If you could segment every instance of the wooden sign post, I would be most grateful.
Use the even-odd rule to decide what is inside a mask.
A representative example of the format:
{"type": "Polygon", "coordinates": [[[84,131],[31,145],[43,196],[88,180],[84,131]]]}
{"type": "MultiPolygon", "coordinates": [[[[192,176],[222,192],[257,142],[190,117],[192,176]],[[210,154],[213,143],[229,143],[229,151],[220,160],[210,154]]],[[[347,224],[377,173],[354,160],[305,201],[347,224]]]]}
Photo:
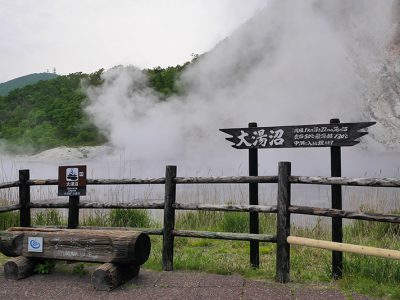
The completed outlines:
{"type": "MultiPolygon", "coordinates": [[[[330,148],[331,160],[331,177],[341,177],[341,150],[340,146],[333,146],[330,148]]],[[[343,253],[336,251],[332,251],[332,277],[337,279],[342,277],[343,262],[343,253]]],[[[333,217],[332,222],[331,229],[332,241],[342,243],[343,239],[342,218],[337,218],[333,217]]],[[[342,189],[340,185],[331,185],[331,208],[338,209],[342,210],[342,189]]],[[[341,120],[337,119],[331,119],[330,122],[332,124],[339,124],[341,120]]]]}
{"type": "Polygon", "coordinates": [[[77,228],[79,224],[79,197],[86,195],[86,178],[87,170],[86,166],[79,165],[81,166],[59,166],[58,187],[58,196],[69,196],[68,224],[68,228],[71,229],[77,228]]]}
{"type": "MultiPolygon", "coordinates": [[[[292,126],[257,127],[257,123],[249,123],[249,128],[237,128],[221,129],[219,130],[232,136],[226,139],[234,144],[231,146],[238,149],[249,149],[249,176],[257,176],[258,172],[257,166],[258,162],[257,149],[280,148],[328,147],[331,149],[331,177],[341,177],[341,146],[353,146],[359,143],[357,139],[367,134],[369,132],[359,130],[372,126],[375,122],[344,123],[340,123],[339,119],[332,119],[329,124],[302,125],[292,126]]],[[[332,258],[332,276],[335,278],[340,278],[342,273],[342,253],[334,250],[332,258]]],[[[332,241],[337,242],[342,242],[342,222],[341,218],[332,218],[332,241]]],[[[332,208],[342,209],[342,198],[341,187],[336,185],[332,185],[332,208]]],[[[259,259],[258,248],[258,244],[250,244],[250,264],[254,267],[258,267],[259,259]],[[256,246],[257,250],[253,250],[256,246]]],[[[257,184],[250,184],[250,204],[258,205],[258,188],[257,184]]],[[[250,233],[258,233],[258,215],[255,216],[250,213],[250,233]]]]}
{"type": "MultiPolygon", "coordinates": [[[[258,149],[249,149],[249,176],[258,176],[258,149]]],[[[259,241],[250,241],[250,265],[254,268],[259,268],[259,241]]],[[[259,218],[257,212],[250,212],[249,217],[250,233],[255,234],[259,234],[259,218]]],[[[258,205],[258,183],[249,183],[249,205],[258,205]]],[[[249,128],[257,128],[257,123],[249,123],[249,128]]]]}

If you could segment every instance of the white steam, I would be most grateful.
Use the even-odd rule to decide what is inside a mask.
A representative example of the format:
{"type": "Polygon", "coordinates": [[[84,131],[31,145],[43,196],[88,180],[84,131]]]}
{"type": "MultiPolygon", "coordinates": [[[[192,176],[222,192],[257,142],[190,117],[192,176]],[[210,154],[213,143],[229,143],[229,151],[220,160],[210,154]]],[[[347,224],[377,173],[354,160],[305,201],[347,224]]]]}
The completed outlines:
{"type": "MultiPolygon", "coordinates": [[[[141,161],[145,165],[177,164],[189,173],[193,171],[218,173],[235,171],[246,174],[247,155],[244,151],[232,149],[218,128],[245,127],[248,122],[257,121],[259,126],[327,123],[332,118],[339,117],[343,122],[369,121],[370,116],[365,113],[368,96],[368,85],[377,75],[383,62],[385,47],[390,35],[391,1],[367,0],[363,1],[327,0],[285,1],[272,1],[264,10],[259,12],[233,34],[204,55],[183,74],[182,83],[185,88],[185,95],[161,101],[155,92],[146,86],[146,79],[142,73],[133,67],[120,67],[109,70],[103,76],[105,83],[100,87],[87,89],[89,104],[86,110],[100,129],[107,135],[114,146],[130,159],[141,161]]],[[[263,172],[272,173],[278,160],[296,160],[300,170],[329,173],[326,149],[310,149],[306,150],[264,150],[260,164],[268,165],[263,172]],[[310,169],[309,161],[317,163],[310,169]]],[[[358,168],[352,164],[359,157],[350,150],[348,156],[351,160],[348,170],[358,168]]]]}

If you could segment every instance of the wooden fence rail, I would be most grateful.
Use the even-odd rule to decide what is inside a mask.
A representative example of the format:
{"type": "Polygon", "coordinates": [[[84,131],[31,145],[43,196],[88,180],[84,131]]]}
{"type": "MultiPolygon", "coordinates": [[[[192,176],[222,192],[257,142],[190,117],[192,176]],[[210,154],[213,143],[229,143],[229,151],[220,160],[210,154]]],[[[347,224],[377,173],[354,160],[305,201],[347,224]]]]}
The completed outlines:
{"type": "Polygon", "coordinates": [[[400,187],[400,178],[360,178],[291,176],[291,162],[280,162],[278,168],[278,176],[236,176],[214,177],[177,177],[177,171],[176,166],[167,166],[165,177],[158,178],[102,179],[87,179],[87,185],[120,185],[133,184],[144,185],[163,184],[165,188],[164,200],[157,200],[117,202],[108,202],[82,201],[77,197],[69,197],[69,201],[52,200],[41,202],[31,202],[30,195],[30,186],[58,185],[58,179],[30,179],[29,170],[20,170],[18,181],[0,183],[0,189],[19,187],[19,203],[11,205],[0,207],[0,213],[19,210],[20,216],[20,226],[25,227],[31,226],[31,209],[52,208],[68,208],[68,228],[129,230],[133,228],[99,227],[85,227],[79,226],[79,209],[162,209],[164,213],[163,228],[159,229],[137,229],[153,235],[163,235],[162,260],[162,269],[168,271],[173,270],[174,242],[174,237],[186,237],[231,240],[257,242],[269,242],[277,244],[276,269],[276,277],[278,281],[284,283],[290,281],[290,244],[300,245],[328,249],[335,253],[350,252],[381,256],[391,258],[400,258],[399,251],[367,247],[362,246],[294,237],[290,235],[290,214],[298,214],[329,217],[335,219],[345,218],[359,220],[374,221],[400,224],[400,215],[356,212],[333,208],[325,208],[291,205],[291,184],[312,184],[338,186],[390,187],[395,188],[400,187]],[[259,184],[261,183],[278,183],[277,205],[234,205],[198,204],[176,203],[176,184],[259,184]],[[175,229],[175,216],[176,210],[236,212],[257,213],[277,213],[276,235],[244,233],[214,232],[175,229]]]}

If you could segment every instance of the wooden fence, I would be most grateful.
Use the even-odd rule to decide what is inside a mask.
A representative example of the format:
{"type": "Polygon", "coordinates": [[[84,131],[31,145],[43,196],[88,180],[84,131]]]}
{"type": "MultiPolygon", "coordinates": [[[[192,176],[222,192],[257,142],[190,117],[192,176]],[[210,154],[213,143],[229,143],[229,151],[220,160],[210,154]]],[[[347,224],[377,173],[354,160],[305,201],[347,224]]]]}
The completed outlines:
{"type": "Polygon", "coordinates": [[[69,202],[51,201],[36,203],[30,201],[30,186],[58,185],[58,180],[50,179],[42,180],[30,179],[28,170],[19,170],[19,181],[0,183],[0,189],[19,187],[19,204],[0,208],[0,212],[20,210],[20,226],[25,227],[31,226],[31,208],[68,208],[68,228],[79,228],[79,208],[107,209],[114,208],[137,209],[164,209],[163,229],[142,229],[149,234],[158,235],[163,235],[162,260],[162,268],[166,271],[173,271],[174,243],[174,237],[187,237],[250,241],[256,241],[277,243],[276,268],[276,279],[280,282],[285,283],[289,281],[290,267],[290,244],[295,244],[332,250],[337,253],[350,252],[400,259],[400,251],[390,250],[302,238],[290,235],[290,214],[299,214],[330,217],[337,219],[346,218],[350,219],[396,223],[400,223],[400,215],[393,215],[355,212],[329,208],[321,208],[291,205],[291,184],[306,184],[329,185],[337,187],[346,186],[395,187],[400,187],[400,179],[392,178],[360,178],[291,176],[291,162],[279,162],[278,176],[247,176],[225,177],[177,177],[177,171],[176,166],[166,166],[166,176],[161,178],[131,179],[87,179],[87,185],[160,184],[165,185],[165,196],[164,201],[146,202],[138,203],[96,202],[80,201],[79,197],[69,197],[69,202]],[[175,229],[175,210],[197,210],[260,213],[277,213],[277,235],[240,233],[195,231],[175,229]],[[273,183],[278,184],[277,205],[268,206],[256,205],[234,205],[192,204],[176,203],[176,184],[244,184],[248,183],[273,183]]]}

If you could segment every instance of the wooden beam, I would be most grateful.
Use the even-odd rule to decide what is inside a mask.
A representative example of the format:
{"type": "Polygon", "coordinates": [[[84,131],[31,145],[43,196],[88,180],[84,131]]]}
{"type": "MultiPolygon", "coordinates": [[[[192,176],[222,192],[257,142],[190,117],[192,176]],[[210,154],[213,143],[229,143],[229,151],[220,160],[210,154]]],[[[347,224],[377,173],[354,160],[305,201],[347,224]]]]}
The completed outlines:
{"type": "Polygon", "coordinates": [[[290,182],[297,184],[307,184],[330,185],[336,185],[359,186],[384,187],[400,187],[400,179],[396,178],[360,178],[338,177],[321,177],[317,176],[313,177],[307,176],[290,176],[290,182]]]}
{"type": "Polygon", "coordinates": [[[277,221],[277,244],[276,267],[276,278],[278,282],[285,283],[289,282],[290,278],[290,246],[287,242],[287,238],[290,234],[290,214],[288,210],[291,202],[291,184],[288,177],[291,175],[291,162],[279,162],[278,169],[278,197],[277,202],[278,206],[277,221]]]}
{"type": "Polygon", "coordinates": [[[20,185],[20,181],[14,181],[12,182],[6,182],[0,183],[0,189],[2,189],[14,187],[18,187],[20,185]]]}
{"type": "Polygon", "coordinates": [[[297,206],[289,206],[289,213],[300,214],[319,216],[333,217],[353,219],[371,221],[394,223],[399,224],[400,222],[400,215],[391,215],[385,214],[369,213],[355,212],[336,209],[320,208],[315,207],[297,206]]]}
{"type": "MultiPolygon", "coordinates": [[[[81,201],[77,204],[79,208],[92,209],[111,209],[115,208],[136,209],[164,209],[164,201],[132,202],[95,202],[81,201]]],[[[31,202],[29,206],[32,208],[69,208],[69,202],[58,202],[60,201],[55,199],[51,201],[39,202],[31,202]]]]}
{"type": "Polygon", "coordinates": [[[173,271],[174,246],[174,236],[172,233],[175,227],[175,209],[173,206],[176,201],[176,184],[174,180],[176,178],[177,170],[177,166],[167,166],[166,169],[165,197],[165,201],[163,225],[163,236],[162,259],[162,271],[173,271]]]}
{"type": "Polygon", "coordinates": [[[0,213],[12,211],[18,210],[22,207],[18,204],[14,204],[16,205],[4,206],[6,207],[0,207],[0,213]]]}
{"type": "Polygon", "coordinates": [[[241,233],[219,232],[198,231],[184,230],[173,230],[173,235],[176,236],[182,237],[205,238],[213,239],[230,240],[251,241],[272,242],[276,242],[276,236],[267,235],[263,234],[255,234],[241,233]]]}
{"type": "Polygon", "coordinates": [[[226,176],[224,177],[176,177],[175,182],[178,184],[204,184],[217,183],[223,184],[244,183],[277,183],[277,176],[259,176],[255,177],[251,176],[226,176]]]}
{"type": "Polygon", "coordinates": [[[360,254],[393,259],[400,259],[400,251],[364,246],[342,243],[320,240],[306,238],[294,236],[289,236],[286,241],[291,244],[304,246],[318,248],[329,250],[345,252],[360,254]]]}
{"type": "Polygon", "coordinates": [[[202,204],[191,204],[177,203],[173,206],[179,210],[194,210],[217,211],[221,211],[244,212],[254,212],[273,213],[277,213],[277,207],[275,206],[248,205],[224,205],[202,204]]]}

